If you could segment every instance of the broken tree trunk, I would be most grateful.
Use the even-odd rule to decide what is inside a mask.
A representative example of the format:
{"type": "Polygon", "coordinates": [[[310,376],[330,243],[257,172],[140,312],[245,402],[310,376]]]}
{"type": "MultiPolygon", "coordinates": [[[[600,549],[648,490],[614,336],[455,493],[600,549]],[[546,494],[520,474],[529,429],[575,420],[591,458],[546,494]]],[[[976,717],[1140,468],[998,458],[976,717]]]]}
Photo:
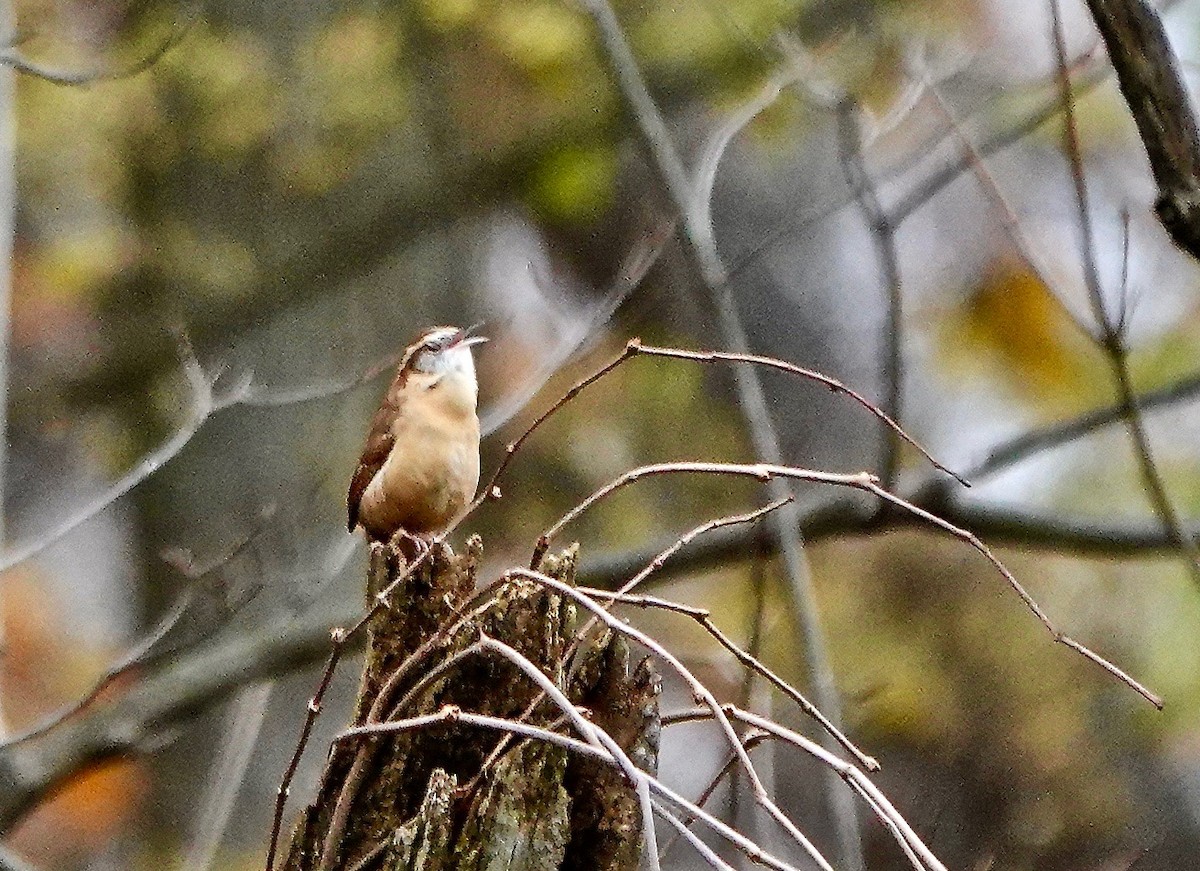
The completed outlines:
{"type": "MultiPolygon", "coordinates": [[[[452,871],[624,871],[638,868],[641,845],[641,818],[636,794],[617,769],[542,741],[516,739],[460,722],[439,722],[425,729],[338,741],[331,750],[314,802],[304,811],[293,835],[284,871],[452,871]]],[[[435,714],[448,706],[526,723],[570,734],[560,710],[513,663],[488,651],[465,656],[428,680],[442,664],[486,635],[522,653],[623,747],[637,766],[652,773],[657,765],[659,682],[647,658],[632,667],[625,639],[606,631],[577,643],[576,606],[535,583],[518,579],[502,586],[460,620],[460,614],[473,599],[481,546],[474,537],[459,557],[442,550],[391,595],[391,605],[373,620],[361,687],[352,725],[435,714]]],[[[397,578],[403,557],[390,547],[374,546],[368,582],[371,597],[397,578]]],[[[575,549],[544,559],[539,570],[566,583],[574,584],[575,549]]]]}

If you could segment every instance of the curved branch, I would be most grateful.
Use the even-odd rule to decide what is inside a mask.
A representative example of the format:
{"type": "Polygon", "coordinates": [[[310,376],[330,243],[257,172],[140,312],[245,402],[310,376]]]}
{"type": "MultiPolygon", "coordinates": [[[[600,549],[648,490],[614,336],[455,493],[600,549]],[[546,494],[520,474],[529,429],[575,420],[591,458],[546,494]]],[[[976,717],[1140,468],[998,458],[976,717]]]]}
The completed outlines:
{"type": "Polygon", "coordinates": [[[152,67],[184,39],[197,19],[197,9],[190,5],[182,21],[174,21],[166,38],[146,55],[125,68],[106,68],[71,72],[56,69],[29,59],[17,50],[15,45],[0,53],[0,65],[7,66],[20,73],[34,77],[53,84],[65,86],[85,86],[105,81],[112,81],[131,78],[152,67]]]}
{"type": "Polygon", "coordinates": [[[108,705],[65,722],[41,738],[0,748],[0,833],[8,833],[24,814],[70,777],[86,769],[138,752],[172,727],[182,723],[247,684],[315,663],[329,653],[329,618],[328,614],[312,616],[279,630],[262,630],[218,637],[203,647],[187,653],[149,674],[121,698],[108,705]]]}

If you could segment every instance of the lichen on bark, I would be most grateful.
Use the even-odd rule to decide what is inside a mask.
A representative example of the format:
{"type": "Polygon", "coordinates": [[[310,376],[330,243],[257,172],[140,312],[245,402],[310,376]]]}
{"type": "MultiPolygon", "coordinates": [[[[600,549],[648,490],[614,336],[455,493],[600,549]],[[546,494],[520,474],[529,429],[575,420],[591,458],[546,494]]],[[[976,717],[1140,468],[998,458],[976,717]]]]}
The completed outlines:
{"type": "MultiPolygon", "coordinates": [[[[557,871],[561,869],[619,871],[638,868],[642,827],[636,794],[618,771],[596,760],[579,758],[560,747],[533,740],[504,740],[501,734],[459,722],[403,733],[334,743],[315,797],[298,822],[284,868],[288,871],[384,869],[388,871],[557,871]]],[[[360,690],[350,724],[435,713],[449,706],[563,731],[563,716],[516,666],[495,654],[466,657],[420,692],[410,692],[420,679],[485,634],[518,650],[617,740],[639,767],[653,773],[657,764],[659,682],[648,658],[636,662],[623,638],[604,631],[579,640],[576,607],[569,599],[530,580],[506,581],[484,601],[473,602],[482,547],[473,537],[459,556],[439,548],[426,565],[392,592],[390,604],[372,621],[360,690]],[[395,709],[399,701],[408,698],[404,711],[395,709]]],[[[399,576],[404,557],[392,547],[374,546],[367,584],[369,600],[399,576]]],[[[541,559],[540,571],[574,585],[577,547],[541,559]]]]}

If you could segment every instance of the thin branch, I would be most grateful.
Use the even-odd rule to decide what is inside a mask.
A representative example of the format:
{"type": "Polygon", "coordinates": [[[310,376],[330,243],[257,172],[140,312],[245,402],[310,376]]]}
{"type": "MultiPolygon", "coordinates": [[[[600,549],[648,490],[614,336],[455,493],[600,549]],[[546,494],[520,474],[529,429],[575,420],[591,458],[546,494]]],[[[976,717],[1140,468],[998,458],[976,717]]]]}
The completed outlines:
{"type": "Polygon", "coordinates": [[[480,417],[481,430],[485,436],[495,431],[526,407],[537,393],[551,377],[560,371],[564,362],[572,355],[587,350],[616,312],[637,288],[657,262],[675,233],[675,219],[660,221],[632,247],[622,261],[613,280],[586,318],[587,323],[573,332],[573,336],[559,342],[559,351],[547,355],[541,362],[536,373],[511,394],[488,408],[480,417]]]}
{"type": "Polygon", "coordinates": [[[181,871],[207,871],[212,867],[237,799],[246,781],[246,775],[259,739],[267,706],[274,688],[273,681],[245,686],[235,696],[216,763],[210,771],[199,819],[180,867],[181,871]]]}
{"type": "MultiPolygon", "coordinates": [[[[522,738],[544,741],[579,755],[618,767],[618,762],[606,747],[598,748],[589,743],[539,727],[511,720],[463,711],[455,706],[449,704],[436,713],[399,720],[354,727],[347,730],[336,740],[348,740],[352,738],[404,732],[450,724],[463,724],[512,734],[522,738]]],[[[635,768],[636,780],[645,782],[654,793],[685,812],[703,821],[717,833],[755,862],[778,871],[799,871],[795,867],[772,855],[749,839],[674,791],[657,779],[635,768]]],[[[654,801],[655,812],[660,812],[662,802],[654,801]]],[[[593,727],[601,734],[599,727],[593,727]]]]}
{"type": "Polygon", "coordinates": [[[135,753],[223,697],[256,680],[270,679],[316,661],[328,648],[328,626],[324,618],[316,617],[283,626],[278,633],[263,633],[259,630],[224,634],[201,648],[185,652],[144,676],[129,692],[112,702],[66,722],[34,742],[0,748],[0,833],[9,832],[22,815],[68,778],[105,761],[135,753]]]}
{"type": "MultiPolygon", "coordinates": [[[[1115,423],[1123,421],[1126,409],[1123,403],[1087,412],[1072,419],[1021,434],[992,448],[985,459],[967,472],[971,480],[992,476],[1030,459],[1038,454],[1070,443],[1099,431],[1115,423]]],[[[1142,412],[1200,398],[1200,373],[1187,376],[1159,389],[1134,395],[1134,403],[1142,412]]]]}
{"type": "MultiPolygon", "coordinates": [[[[701,807],[705,806],[722,782],[732,773],[736,775],[740,772],[737,755],[731,753],[727,758],[725,763],[709,782],[697,797],[696,804],[701,807]]],[[[748,753],[770,735],[760,730],[752,730],[742,737],[743,745],[748,753]]],[[[681,836],[677,835],[663,846],[661,855],[664,859],[681,836]]],[[[686,824],[688,826],[695,821],[690,819],[686,824]]],[[[670,725],[664,720],[663,726],[670,725]]],[[[701,709],[707,714],[707,709],[701,709]]],[[[736,789],[736,782],[733,788],[736,789]]]]}
{"type": "MultiPolygon", "coordinates": [[[[800,748],[828,767],[856,793],[862,798],[890,831],[918,871],[929,869],[946,871],[945,867],[927,847],[903,817],[877,788],[866,774],[852,764],[838,758],[813,741],[766,718],[732,705],[726,705],[722,708],[730,717],[754,728],[757,734],[789,743],[800,748]]],[[[706,707],[698,707],[662,716],[663,727],[713,720],[712,712],[706,707]]]]}
{"type": "MultiPolygon", "coordinates": [[[[750,247],[729,262],[727,282],[740,276],[766,253],[788,238],[801,235],[807,230],[826,221],[854,202],[854,197],[840,193],[790,219],[764,234],[750,247]]],[[[896,199],[887,211],[897,225],[925,205],[970,169],[970,161],[962,154],[929,174],[896,199]]],[[[1061,106],[1056,94],[1051,94],[1008,128],[987,137],[978,149],[982,155],[991,156],[1017,144],[1059,113],[1061,106]]],[[[1094,89],[1108,78],[1111,69],[1097,63],[1093,52],[1088,52],[1080,62],[1084,69],[1077,84],[1079,91],[1094,89]]],[[[920,162],[919,158],[885,174],[883,181],[889,183],[914,172],[920,162]]],[[[920,158],[935,150],[940,143],[936,140],[921,152],[920,158]]],[[[987,107],[978,114],[990,114],[991,107],[987,107]]]]}
{"type": "Polygon", "coordinates": [[[970,486],[968,479],[936,460],[923,446],[907,433],[887,411],[875,405],[860,394],[836,379],[816,371],[795,365],[775,358],[747,353],[739,353],[723,351],[692,351],[674,348],[641,345],[636,339],[630,343],[636,343],[633,354],[703,362],[723,361],[761,366],[796,375],[816,382],[826,387],[831,391],[848,397],[872,414],[888,427],[896,437],[906,442],[917,451],[935,468],[953,478],[964,486],[970,486]]]}
{"type": "Polygon", "coordinates": [[[788,479],[850,487],[868,492],[877,479],[869,473],[835,473],[803,469],[769,463],[739,464],[716,462],[685,462],[646,465],[627,471],[587,496],[563,515],[539,537],[538,548],[544,550],[558,533],[597,503],[623,488],[646,478],[679,474],[712,474],[751,478],[765,484],[774,480],[788,479]]]}
{"type": "MultiPolygon", "coordinates": [[[[1056,512],[952,498],[939,487],[919,488],[910,502],[936,511],[942,517],[999,546],[1071,554],[1079,558],[1140,559],[1177,554],[1177,547],[1164,533],[1159,520],[1110,520],[1068,516],[1056,512]]],[[[814,542],[873,534],[915,525],[913,516],[897,512],[879,514],[868,510],[855,498],[843,497],[824,500],[801,516],[805,539],[814,542]]],[[[685,549],[655,574],[660,581],[744,560],[757,550],[771,555],[778,546],[771,535],[752,529],[723,529],[685,549]]],[[[589,560],[579,575],[582,583],[610,589],[644,565],[666,542],[600,555],[589,560]]],[[[1192,527],[1191,534],[1200,536],[1200,527],[1192,527]]]]}
{"type": "Polygon", "coordinates": [[[1074,324],[1089,341],[1095,341],[1095,334],[1066,304],[1062,294],[1056,292],[1052,271],[1028,236],[1025,226],[990,170],[984,157],[977,149],[953,111],[935,86],[929,89],[934,105],[956,136],[962,154],[967,161],[984,194],[990,199],[997,212],[1005,233],[1043,287],[1050,291],[1050,297],[1064,316],[1074,324]]]}
{"type": "Polygon", "coordinates": [[[332,681],[345,642],[344,631],[335,627],[329,634],[332,644],[320,681],[315,692],[307,704],[306,713],[296,745],[277,790],[266,862],[266,871],[273,871],[285,807],[291,791],[291,785],[321,709],[324,697],[332,681]]]}
{"type": "Polygon", "coordinates": [[[187,4],[182,19],[173,21],[167,36],[150,52],[127,67],[121,68],[107,68],[70,72],[56,69],[28,59],[14,45],[0,52],[0,65],[5,65],[20,73],[38,78],[52,84],[67,86],[86,86],[102,82],[132,78],[153,66],[188,35],[192,26],[199,17],[199,8],[193,4],[187,4]]]}
{"type": "Polygon", "coordinates": [[[515,455],[528,440],[548,419],[590,385],[596,382],[615,369],[634,353],[628,344],[623,352],[611,361],[567,390],[565,394],[535,419],[521,434],[516,440],[507,444],[503,455],[495,471],[468,508],[465,513],[470,514],[485,501],[499,499],[502,494],[498,483],[512,462],[515,455]]]}
{"type": "Polygon", "coordinates": [[[767,791],[736,733],[711,690],[702,682],[673,654],[659,642],[641,631],[617,619],[598,603],[569,585],[541,573],[522,569],[511,569],[501,576],[507,578],[523,578],[550,588],[571,599],[605,623],[607,627],[628,637],[652,652],[684,681],[695,698],[711,710],[727,741],[737,756],[742,769],[747,775],[757,802],[796,842],[823,871],[831,871],[831,867],[818,850],[777,805],[767,791]]]}
{"type": "Polygon", "coordinates": [[[210,417],[219,411],[240,403],[242,396],[239,389],[219,396],[214,393],[213,382],[197,360],[186,337],[180,336],[179,347],[184,374],[191,390],[191,406],[189,420],[172,436],[157,449],[144,456],[131,470],[79,509],[44,532],[0,552],[0,573],[38,554],[99,514],[120,498],[131,491],[177,456],[210,417]]]}
{"type": "Polygon", "coordinates": [[[770,720],[750,712],[727,706],[728,714],[747,724],[763,730],[801,749],[835,771],[857,792],[864,797],[901,844],[921,859],[918,868],[927,868],[936,871],[946,871],[945,866],[937,858],[885,796],[861,770],[829,753],[817,743],[770,720]]]}
{"type": "MultiPolygon", "coordinates": [[[[569,511],[544,533],[538,544],[549,541],[554,535],[588,508],[620,489],[644,478],[672,474],[710,474],[752,478],[766,483],[775,478],[803,480],[851,488],[870,493],[904,513],[941,529],[971,546],[991,563],[1055,641],[1079,650],[1082,646],[1059,631],[1048,616],[1007,568],[977,536],[938,515],[880,487],[876,479],[867,473],[849,474],[827,473],[767,464],[743,464],[692,462],[680,462],[644,466],[627,472],[595,491],[569,511]]],[[[1161,698],[1104,658],[1090,651],[1087,657],[1161,710],[1163,704],[1161,698]]]]}
{"type": "Polygon", "coordinates": [[[89,689],[75,700],[47,715],[34,725],[0,743],[0,749],[37,738],[89,707],[110,687],[131,670],[170,653],[158,649],[161,643],[179,623],[193,602],[205,579],[209,579],[259,540],[266,528],[265,523],[274,513],[274,505],[269,505],[260,513],[260,526],[240,539],[223,554],[203,565],[195,565],[190,556],[177,550],[164,554],[164,559],[189,580],[172,605],[153,628],[108,667],[89,689]]]}
{"type": "MultiPolygon", "coordinates": [[[[670,559],[690,542],[702,536],[724,528],[754,523],[767,513],[778,509],[793,500],[789,497],[752,511],[713,519],[697,526],[680,536],[653,556],[635,573],[621,584],[617,592],[625,594],[638,587],[656,572],[670,559]]],[[[574,637],[563,653],[561,659],[565,669],[569,665],[579,647],[598,623],[598,618],[592,617],[574,633],[574,637]]],[[[528,704],[519,719],[526,720],[543,701],[543,697],[539,695],[528,704]]],[[[492,762],[507,750],[507,739],[502,739],[489,755],[488,763],[492,762]]],[[[406,703],[428,679],[424,677],[406,696],[397,707],[402,711],[406,703]]],[[[539,547],[532,561],[533,566],[539,565],[545,549],[539,547]]],[[[440,672],[441,666],[433,671],[440,672]]]]}
{"type": "MultiPolygon", "coordinates": [[[[861,123],[857,107],[845,99],[838,108],[839,151],[846,181],[854,191],[874,243],[876,258],[887,296],[886,315],[883,321],[879,344],[883,360],[881,369],[886,398],[881,407],[889,420],[900,421],[902,414],[904,369],[903,364],[903,295],[896,238],[896,227],[883,209],[863,155],[861,123]]],[[[880,474],[883,485],[890,490],[894,487],[900,463],[900,443],[894,430],[885,441],[883,461],[880,474]]]]}
{"type": "Polygon", "coordinates": [[[391,735],[442,725],[464,724],[507,732],[521,738],[544,741],[588,758],[612,764],[616,762],[607,751],[588,742],[539,727],[504,718],[464,711],[454,705],[445,705],[436,712],[400,719],[348,727],[335,737],[334,741],[339,743],[361,738],[391,735]]]}
{"type": "Polygon", "coordinates": [[[110,665],[85,693],[46,716],[32,726],[0,743],[0,749],[30,741],[45,734],[90,706],[105,691],[133,668],[144,663],[147,657],[178,623],[191,605],[197,590],[197,585],[192,583],[185,588],[154,628],[124,654],[110,665]]]}
{"type": "Polygon", "coordinates": [[[739,646],[717,627],[707,609],[693,607],[651,596],[617,593],[580,586],[580,592],[597,599],[610,601],[641,608],[654,608],[686,616],[694,620],[725,649],[747,668],[749,672],[759,674],[786,696],[794,701],[806,715],[812,718],[867,770],[878,771],[880,767],[878,761],[864,753],[797,690],[776,674],[757,658],[739,646]]]}
{"type": "MultiPolygon", "coordinates": [[[[315,615],[302,622],[290,622],[270,637],[256,631],[222,636],[154,667],[123,697],[80,715],[28,745],[0,747],[0,834],[8,830],[56,785],[92,765],[138,750],[140,745],[188,719],[247,682],[271,678],[328,659],[330,651],[329,617],[315,615]]],[[[1171,548],[1158,523],[1090,523],[1050,514],[952,501],[937,504],[941,517],[997,541],[1121,558],[1171,548]]],[[[769,552],[777,545],[774,536],[739,527],[716,530],[704,543],[691,545],[664,564],[657,574],[667,576],[740,558],[755,548],[769,552]]],[[[852,500],[841,500],[808,517],[807,534],[814,539],[866,533],[912,525],[912,516],[896,511],[884,515],[864,510],[852,500]]],[[[592,561],[580,569],[580,584],[614,586],[642,568],[662,547],[592,561]]],[[[333,623],[349,626],[362,610],[344,602],[333,623]]],[[[1075,649],[1065,636],[1060,642],[1075,649]]]]}
{"type": "MultiPolygon", "coordinates": [[[[639,783],[638,771],[623,750],[613,742],[605,742],[601,736],[602,730],[584,718],[561,690],[535,665],[516,649],[500,641],[481,634],[480,639],[469,650],[473,653],[493,653],[516,665],[564,715],[579,734],[596,750],[606,752],[632,783],[639,783]]],[[[322,871],[332,871],[341,839],[361,781],[348,778],[337,798],[326,835],[318,867],[322,871]]],[[[652,869],[658,869],[657,848],[655,844],[649,795],[647,791],[642,798],[645,855],[652,869]]]]}
{"type": "Polygon", "coordinates": [[[685,839],[697,852],[710,867],[723,871],[737,871],[732,866],[725,862],[697,836],[693,834],[687,826],[673,814],[663,808],[658,808],[657,811],[660,818],[667,822],[670,827],[676,830],[676,836],[664,849],[664,854],[669,850],[671,845],[679,838],[685,839]]]}
{"type": "Polygon", "coordinates": [[[947,532],[968,544],[984,556],[1000,573],[1026,606],[1042,624],[1055,642],[1063,644],[1083,654],[1111,675],[1128,686],[1160,710],[1164,707],[1162,699],[1118,667],[1059,631],[1048,616],[1008,569],[976,535],[871,483],[866,488],[891,504],[947,532]]]}
{"type": "MultiPolygon", "coordinates": [[[[1136,404],[1124,336],[1107,311],[1096,262],[1089,201],[1069,73],[1066,65],[1065,46],[1058,0],[1051,0],[1054,48],[1059,71],[1064,117],[1064,145],[1069,161],[1074,190],[1085,283],[1096,320],[1101,332],[1100,346],[1108,360],[1138,465],[1153,508],[1167,532],[1189,564],[1193,580],[1200,588],[1200,547],[1184,531],[1182,521],[1167,491],[1165,483],[1154,459],[1142,416],[1136,404]]],[[[1196,137],[1195,120],[1191,119],[1191,141],[1200,162],[1200,142],[1196,137]]],[[[1187,103],[1186,91],[1179,96],[1187,103]]],[[[1200,185],[1193,175],[1193,185],[1200,185]]]]}
{"type": "MultiPolygon", "coordinates": [[[[857,392],[836,379],[813,370],[771,357],[747,353],[707,350],[695,350],[645,345],[636,337],[629,340],[623,350],[614,358],[570,387],[564,394],[533,420],[517,439],[507,444],[495,471],[465,512],[468,516],[483,502],[501,498],[502,494],[499,483],[511,464],[515,455],[544,423],[588,388],[634,357],[645,356],[704,363],[725,362],[766,367],[798,376],[816,382],[834,392],[848,397],[868,411],[927,459],[930,464],[965,486],[969,486],[968,480],[942,464],[883,411],[857,392]]],[[[787,499],[790,494],[784,493],[774,499],[787,499]]]]}
{"type": "MultiPolygon", "coordinates": [[[[583,0],[583,5],[592,18],[605,63],[616,80],[626,108],[651,159],[651,164],[682,220],[686,252],[717,313],[722,344],[735,353],[747,353],[751,348],[728,283],[728,273],[717,248],[710,212],[710,200],[689,177],[655,101],[650,94],[622,26],[608,0],[583,0]]],[[[803,630],[806,669],[811,673],[821,707],[835,723],[841,720],[841,707],[817,611],[810,570],[800,537],[797,508],[791,503],[773,514],[768,521],[777,539],[789,594],[803,630]]],[[[757,459],[771,463],[783,463],[782,449],[757,368],[741,363],[733,372],[738,403],[757,459]]],[[[864,866],[855,808],[843,801],[839,790],[828,789],[843,861],[854,871],[864,866]]],[[[776,501],[789,495],[783,481],[773,481],[767,487],[768,498],[776,501]]]]}
{"type": "Polygon", "coordinates": [[[309,402],[329,398],[350,392],[394,370],[402,356],[402,352],[393,352],[367,367],[362,373],[347,381],[331,382],[291,388],[276,388],[253,384],[252,375],[248,376],[244,395],[239,404],[251,407],[279,407],[309,402]]]}
{"type": "MultiPolygon", "coordinates": [[[[961,150],[956,158],[914,186],[910,192],[899,197],[887,209],[894,222],[900,223],[924,206],[970,169],[975,158],[961,150]]],[[[980,143],[977,149],[978,154],[985,158],[995,155],[1019,143],[1061,112],[1062,105],[1057,92],[1050,92],[1042,102],[1010,128],[1001,131],[980,143]]],[[[1072,66],[1082,69],[1076,86],[1080,93],[1091,92],[1109,77],[1109,69],[1096,63],[1095,51],[1090,50],[1072,66]]]]}
{"type": "MultiPolygon", "coordinates": [[[[661,550],[639,571],[622,584],[616,592],[626,594],[639,586],[654,573],[658,571],[683,548],[699,537],[721,529],[754,523],[766,514],[779,508],[793,500],[790,496],[752,511],[739,514],[730,515],[708,521],[693,528],[679,537],[669,545],[661,550]]],[[[581,634],[587,633],[585,629],[581,634]]]]}
{"type": "MultiPolygon", "coordinates": [[[[749,593],[751,601],[750,627],[744,650],[756,660],[762,659],[762,649],[766,623],[766,611],[768,568],[768,556],[760,551],[760,558],[753,560],[749,568],[749,593]]],[[[737,699],[738,706],[750,710],[754,705],[759,673],[752,668],[745,668],[737,699]]],[[[728,812],[730,821],[736,826],[743,811],[741,773],[735,772],[729,788],[728,812]]],[[[749,741],[743,737],[749,751],[749,741]]]]}

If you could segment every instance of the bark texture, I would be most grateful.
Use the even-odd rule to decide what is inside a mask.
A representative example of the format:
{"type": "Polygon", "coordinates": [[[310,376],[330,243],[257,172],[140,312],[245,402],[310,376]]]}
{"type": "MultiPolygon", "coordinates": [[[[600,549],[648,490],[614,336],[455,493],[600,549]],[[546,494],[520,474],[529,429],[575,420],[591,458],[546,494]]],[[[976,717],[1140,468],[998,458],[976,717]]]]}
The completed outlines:
{"type": "Polygon", "coordinates": [[[1086,0],[1105,44],[1121,89],[1142,140],[1158,190],[1155,211],[1174,243],[1200,260],[1200,131],[1184,80],[1157,10],[1145,0],[1086,0]]]}
{"type": "MultiPolygon", "coordinates": [[[[424,730],[336,743],[331,750],[315,801],[300,815],[283,868],[287,871],[450,871],[556,871],[563,868],[620,871],[638,868],[642,829],[636,795],[617,770],[541,741],[511,741],[497,754],[502,735],[461,723],[441,723],[424,730]]],[[[458,557],[443,551],[392,596],[392,606],[374,620],[353,725],[436,713],[447,705],[509,719],[521,718],[540,696],[532,681],[504,658],[486,653],[463,659],[427,686],[413,689],[427,674],[485,634],[522,652],[624,747],[638,766],[653,773],[657,765],[659,682],[647,659],[634,663],[623,638],[607,633],[590,636],[573,652],[578,620],[575,606],[534,583],[516,580],[501,587],[469,618],[448,632],[473,596],[481,546],[475,537],[458,557]]],[[[367,592],[384,589],[404,563],[401,553],[379,546],[373,552],[367,592]]],[[[565,582],[574,583],[575,549],[544,558],[540,570],[565,582]]],[[[544,700],[525,719],[530,723],[562,731],[560,711],[544,700]]]]}

